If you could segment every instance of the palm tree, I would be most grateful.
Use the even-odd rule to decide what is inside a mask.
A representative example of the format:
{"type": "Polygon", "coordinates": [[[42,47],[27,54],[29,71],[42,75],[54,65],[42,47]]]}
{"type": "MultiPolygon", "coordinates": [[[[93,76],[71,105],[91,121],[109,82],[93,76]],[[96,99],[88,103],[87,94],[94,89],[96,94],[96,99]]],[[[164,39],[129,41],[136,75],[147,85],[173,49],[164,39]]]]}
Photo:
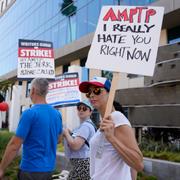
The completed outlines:
{"type": "Polygon", "coordinates": [[[5,92],[6,92],[6,89],[7,91],[11,84],[12,86],[12,83],[15,83],[13,81],[9,80],[0,80],[0,91],[5,92]]]}
{"type": "Polygon", "coordinates": [[[74,1],[72,0],[63,0],[63,3],[61,4],[61,8],[60,10],[63,15],[67,17],[68,17],[69,24],[70,36],[70,42],[72,42],[72,34],[71,21],[71,17],[76,14],[77,7],[75,6],[74,5],[74,1]]]}
{"type": "Polygon", "coordinates": [[[112,81],[113,73],[110,71],[103,70],[102,73],[102,77],[105,77],[111,81],[112,81]]]}

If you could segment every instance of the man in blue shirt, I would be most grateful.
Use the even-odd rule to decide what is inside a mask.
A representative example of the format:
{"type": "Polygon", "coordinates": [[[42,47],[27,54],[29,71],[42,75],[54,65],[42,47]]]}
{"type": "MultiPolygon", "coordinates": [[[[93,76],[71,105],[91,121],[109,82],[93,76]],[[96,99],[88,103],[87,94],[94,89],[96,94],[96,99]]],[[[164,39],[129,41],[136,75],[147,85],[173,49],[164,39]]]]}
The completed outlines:
{"type": "Polygon", "coordinates": [[[58,141],[62,132],[62,121],[61,114],[55,109],[46,103],[46,97],[48,90],[48,81],[43,78],[35,78],[31,84],[30,97],[34,105],[29,109],[24,111],[21,116],[15,136],[12,137],[6,148],[5,153],[2,159],[0,166],[0,179],[2,179],[5,170],[15,157],[23,143],[23,148],[22,157],[20,165],[20,170],[18,174],[18,180],[47,180],[51,179],[51,175],[53,170],[54,170],[56,158],[56,149],[58,141]]]}

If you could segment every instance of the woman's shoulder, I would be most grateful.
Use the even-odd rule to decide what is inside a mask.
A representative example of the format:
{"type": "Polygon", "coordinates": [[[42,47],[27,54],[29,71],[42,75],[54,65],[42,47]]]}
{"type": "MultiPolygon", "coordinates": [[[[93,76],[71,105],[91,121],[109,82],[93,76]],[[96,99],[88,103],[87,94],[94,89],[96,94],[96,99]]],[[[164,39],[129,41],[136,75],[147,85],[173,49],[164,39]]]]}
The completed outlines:
{"type": "Polygon", "coordinates": [[[129,121],[124,114],[118,111],[114,111],[114,113],[113,111],[111,115],[113,120],[115,124],[115,127],[122,125],[127,125],[131,126],[131,125],[129,121]]]}
{"type": "Polygon", "coordinates": [[[119,111],[113,111],[111,114],[112,117],[117,118],[124,118],[128,120],[124,114],[119,111]]]}

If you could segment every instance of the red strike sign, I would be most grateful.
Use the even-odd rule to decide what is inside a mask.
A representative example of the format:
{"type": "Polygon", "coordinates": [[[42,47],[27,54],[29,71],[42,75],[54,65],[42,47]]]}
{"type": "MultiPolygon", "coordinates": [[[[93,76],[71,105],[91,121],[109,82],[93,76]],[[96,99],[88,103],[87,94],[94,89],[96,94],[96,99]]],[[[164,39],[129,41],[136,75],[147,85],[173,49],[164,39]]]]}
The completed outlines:
{"type": "Polygon", "coordinates": [[[52,83],[49,84],[49,90],[60,88],[65,87],[69,87],[78,86],[79,82],[79,81],[78,77],[77,79],[72,79],[62,80],[56,81],[52,83]]]}
{"type": "Polygon", "coordinates": [[[28,57],[35,58],[33,57],[42,58],[52,58],[54,57],[53,52],[53,50],[51,49],[44,49],[46,48],[41,49],[43,48],[39,49],[41,48],[36,49],[32,48],[26,49],[19,48],[18,52],[18,56],[21,57],[25,57],[30,58],[28,57]]]}

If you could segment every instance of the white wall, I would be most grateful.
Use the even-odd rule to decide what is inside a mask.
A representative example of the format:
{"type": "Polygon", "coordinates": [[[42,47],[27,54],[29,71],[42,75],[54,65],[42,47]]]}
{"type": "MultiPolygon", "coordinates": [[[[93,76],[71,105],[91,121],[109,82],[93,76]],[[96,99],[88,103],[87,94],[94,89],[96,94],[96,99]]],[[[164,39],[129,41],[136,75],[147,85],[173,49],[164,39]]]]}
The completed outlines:
{"type": "Polygon", "coordinates": [[[19,121],[20,115],[20,109],[21,105],[20,107],[21,101],[21,91],[22,87],[17,85],[15,85],[13,86],[12,95],[12,99],[10,108],[9,113],[9,131],[14,132],[15,132],[19,121]]]}
{"type": "Polygon", "coordinates": [[[116,89],[122,89],[133,88],[140,87],[144,87],[144,77],[142,76],[137,77],[133,78],[129,78],[127,77],[127,73],[120,73],[119,83],[118,84],[118,88],[116,89]]]}

